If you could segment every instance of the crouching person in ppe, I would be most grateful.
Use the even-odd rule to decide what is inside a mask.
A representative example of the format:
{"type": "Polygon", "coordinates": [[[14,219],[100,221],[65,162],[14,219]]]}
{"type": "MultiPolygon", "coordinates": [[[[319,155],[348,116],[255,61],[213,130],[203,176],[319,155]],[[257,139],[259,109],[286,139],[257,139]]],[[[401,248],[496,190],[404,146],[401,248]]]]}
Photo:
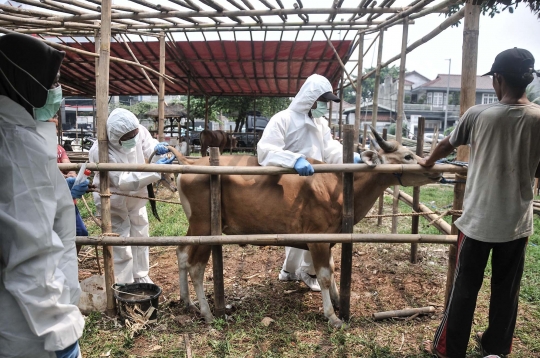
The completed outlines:
{"type": "MultiPolygon", "coordinates": [[[[118,108],[111,112],[107,121],[107,132],[109,143],[109,163],[118,163],[143,164],[156,150],[156,164],[171,164],[175,157],[167,158],[158,156],[168,153],[167,143],[160,143],[154,139],[145,127],[141,125],[135,115],[127,110],[118,108]]],[[[149,237],[149,224],[146,206],[147,200],[131,197],[111,195],[111,219],[113,232],[123,237],[149,237]]],[[[117,283],[153,283],[149,276],[149,248],[140,246],[113,246],[115,279],[117,283]]],[[[129,172],[111,171],[109,174],[111,191],[138,196],[147,196],[146,186],[160,179],[162,175],[152,172],[129,172]]],[[[89,161],[95,163],[99,162],[99,151],[97,140],[89,151],[89,161]]],[[[94,193],[94,199],[98,214],[101,210],[101,205],[99,193],[94,193]]],[[[95,173],[93,184],[98,188],[100,180],[99,172],[95,173]]]]}
{"type": "MultiPolygon", "coordinates": [[[[314,169],[306,158],[310,158],[327,163],[341,164],[343,148],[339,141],[332,139],[330,129],[326,120],[322,117],[324,113],[325,103],[329,101],[339,102],[339,98],[332,93],[332,87],[330,83],[325,77],[314,74],[307,79],[287,109],[278,113],[272,117],[265,129],[257,147],[259,165],[265,166],[277,166],[295,169],[302,176],[309,176],[314,174],[314,169]]],[[[295,280],[302,280],[312,291],[321,291],[317,278],[310,251],[289,247],[285,247],[286,257],[278,279],[282,281],[295,280]]],[[[355,152],[355,163],[361,162],[360,155],[355,152]]]]}
{"type": "Polygon", "coordinates": [[[74,358],[80,356],[78,341],[83,332],[84,320],[77,306],[80,294],[75,246],[75,210],[68,186],[56,163],[56,128],[54,123],[47,122],[59,108],[62,98],[62,91],[59,82],[59,70],[65,54],[28,35],[8,34],[0,37],[0,300],[2,311],[0,318],[0,357],[53,358],[74,358]]]}

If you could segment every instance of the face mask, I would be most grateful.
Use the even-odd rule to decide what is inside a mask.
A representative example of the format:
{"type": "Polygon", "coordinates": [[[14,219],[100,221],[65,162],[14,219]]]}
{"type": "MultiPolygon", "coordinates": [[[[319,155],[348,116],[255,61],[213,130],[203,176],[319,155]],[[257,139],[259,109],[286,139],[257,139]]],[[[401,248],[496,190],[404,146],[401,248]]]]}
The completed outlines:
{"type": "Polygon", "coordinates": [[[121,147],[127,150],[133,149],[136,145],[138,140],[139,134],[136,135],[136,136],[131,139],[125,141],[121,141],[121,147]]]}
{"type": "Polygon", "coordinates": [[[34,119],[45,122],[52,118],[56,113],[59,109],[61,104],[62,98],[62,91],[61,86],[51,89],[47,89],[29,73],[16,64],[12,61],[1,51],[0,52],[3,56],[16,67],[18,68],[29,76],[41,86],[45,90],[48,92],[46,102],[44,106],[37,108],[19,93],[11,83],[0,68],[0,71],[14,91],[26,102],[33,107],[34,113],[34,119]]]}
{"type": "Polygon", "coordinates": [[[39,108],[34,108],[34,118],[39,121],[47,121],[53,117],[58,111],[60,107],[62,99],[62,90],[61,86],[56,87],[56,88],[48,90],[47,100],[44,106],[39,108]]]}
{"type": "Polygon", "coordinates": [[[313,118],[319,118],[323,116],[326,112],[327,110],[326,103],[324,102],[317,102],[317,108],[315,109],[311,109],[312,114],[313,118]]]}

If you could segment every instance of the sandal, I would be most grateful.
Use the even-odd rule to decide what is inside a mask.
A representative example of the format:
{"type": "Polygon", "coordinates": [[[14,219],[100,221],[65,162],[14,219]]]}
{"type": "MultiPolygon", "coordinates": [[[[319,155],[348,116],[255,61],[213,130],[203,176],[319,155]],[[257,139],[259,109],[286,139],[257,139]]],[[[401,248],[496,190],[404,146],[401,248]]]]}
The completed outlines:
{"type": "Polygon", "coordinates": [[[439,358],[447,358],[447,356],[445,356],[439,353],[434,347],[432,341],[428,340],[427,340],[423,342],[424,350],[433,356],[439,358]]]}
{"type": "Polygon", "coordinates": [[[475,335],[475,339],[477,343],[479,351],[484,358],[502,358],[506,356],[504,355],[499,355],[491,354],[485,351],[482,346],[481,342],[482,338],[484,332],[477,332],[475,335]]]}

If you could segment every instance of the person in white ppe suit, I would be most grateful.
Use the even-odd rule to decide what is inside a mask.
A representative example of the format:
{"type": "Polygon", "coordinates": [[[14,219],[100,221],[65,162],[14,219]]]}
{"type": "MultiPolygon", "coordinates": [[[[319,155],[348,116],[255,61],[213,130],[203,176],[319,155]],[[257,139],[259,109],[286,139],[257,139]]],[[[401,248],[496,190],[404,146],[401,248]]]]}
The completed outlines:
{"type": "MultiPolygon", "coordinates": [[[[160,143],[151,137],[147,129],[141,125],[135,115],[127,110],[119,108],[112,111],[107,120],[107,132],[109,143],[109,163],[120,163],[144,164],[154,151],[158,154],[155,158],[168,152],[167,143],[160,143]]],[[[112,231],[123,237],[149,237],[149,224],[146,206],[147,200],[117,195],[111,195],[111,211],[112,231]]],[[[147,246],[113,246],[115,283],[153,283],[148,275],[149,271],[149,250],[147,246]]],[[[146,186],[161,179],[161,174],[152,172],[114,172],[109,172],[111,191],[132,195],[147,196],[146,186]]],[[[89,162],[99,163],[99,149],[97,140],[89,151],[89,162]]],[[[98,214],[101,212],[101,203],[99,193],[93,193],[98,214]]],[[[162,164],[171,164],[175,157],[161,158],[155,163],[162,164]]],[[[99,188],[100,174],[96,172],[92,183],[99,188]]]]}
{"type": "MultiPolygon", "coordinates": [[[[84,320],[77,306],[80,294],[75,243],[75,209],[66,180],[58,169],[56,161],[56,125],[47,121],[59,109],[63,93],[59,84],[59,71],[65,52],[58,51],[32,37],[18,34],[8,34],[0,37],[0,306],[2,310],[0,317],[0,357],[53,358],[74,358],[80,356],[78,341],[83,332],[84,320]]],[[[78,197],[83,194],[88,186],[88,182],[74,189],[79,191],[78,197]]]]}
{"type": "MultiPolygon", "coordinates": [[[[313,175],[314,169],[305,158],[311,158],[328,163],[342,164],[342,145],[332,138],[330,129],[326,120],[320,117],[325,113],[320,109],[330,100],[339,102],[339,98],[332,93],[332,87],[330,83],[325,77],[315,74],[307,79],[287,109],[276,114],[269,121],[257,146],[259,164],[263,166],[277,166],[295,169],[301,175],[313,175]]],[[[279,277],[280,281],[301,280],[313,291],[321,291],[315,275],[315,271],[310,251],[289,247],[285,247],[286,257],[279,277]]],[[[355,162],[360,162],[360,155],[355,152],[355,162]]]]}

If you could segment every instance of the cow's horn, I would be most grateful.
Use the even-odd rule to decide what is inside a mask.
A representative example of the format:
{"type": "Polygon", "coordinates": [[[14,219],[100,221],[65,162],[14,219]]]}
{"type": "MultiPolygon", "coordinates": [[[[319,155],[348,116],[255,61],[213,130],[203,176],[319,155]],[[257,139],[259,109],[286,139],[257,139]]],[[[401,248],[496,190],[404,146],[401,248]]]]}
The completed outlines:
{"type": "Polygon", "coordinates": [[[374,127],[370,125],[371,130],[377,142],[383,151],[388,152],[393,152],[397,150],[398,149],[397,144],[398,143],[391,143],[384,140],[378,133],[374,127]]]}
{"type": "Polygon", "coordinates": [[[381,150],[380,146],[374,138],[372,134],[368,133],[368,134],[370,141],[370,146],[374,148],[377,151],[381,150]]]}

